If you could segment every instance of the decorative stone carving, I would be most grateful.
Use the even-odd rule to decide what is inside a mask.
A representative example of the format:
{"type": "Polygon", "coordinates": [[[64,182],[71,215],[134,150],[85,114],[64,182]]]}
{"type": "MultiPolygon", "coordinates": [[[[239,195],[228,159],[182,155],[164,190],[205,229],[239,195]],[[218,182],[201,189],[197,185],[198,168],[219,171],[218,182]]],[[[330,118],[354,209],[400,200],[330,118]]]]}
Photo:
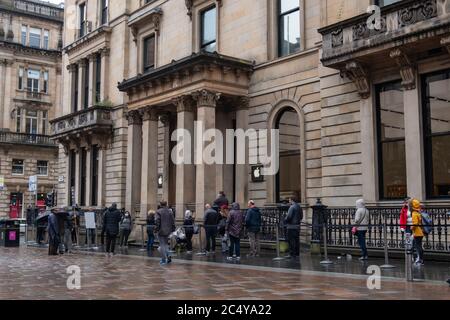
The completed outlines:
{"type": "Polygon", "coordinates": [[[217,93],[206,90],[201,90],[196,92],[192,93],[192,98],[197,102],[197,106],[200,107],[216,107],[217,101],[220,99],[221,95],[220,93],[217,93]]]}
{"type": "Polygon", "coordinates": [[[421,21],[427,20],[433,18],[437,16],[437,0],[427,0],[425,1],[421,1],[399,11],[398,13],[399,21],[399,26],[403,27],[411,25],[421,21]]]}
{"type": "Polygon", "coordinates": [[[155,108],[147,107],[141,111],[142,113],[142,117],[143,121],[158,121],[159,117],[157,110],[153,109],[155,108]]]}
{"type": "Polygon", "coordinates": [[[369,98],[370,94],[370,88],[369,79],[367,73],[359,62],[353,61],[346,64],[345,68],[342,72],[342,76],[343,75],[347,76],[356,86],[361,98],[365,99],[369,98]]]}
{"type": "Polygon", "coordinates": [[[165,127],[169,126],[170,124],[170,113],[164,113],[160,115],[159,119],[165,127]]]}
{"type": "Polygon", "coordinates": [[[193,0],[185,0],[185,2],[187,10],[187,14],[190,18],[191,20],[192,18],[192,14],[193,0]]]}
{"type": "Polygon", "coordinates": [[[442,46],[444,46],[449,53],[450,55],[450,36],[445,36],[447,37],[442,38],[440,42],[442,46]]]}
{"type": "Polygon", "coordinates": [[[178,113],[183,112],[193,112],[194,110],[194,101],[192,98],[192,97],[185,95],[186,96],[182,96],[175,98],[172,100],[173,104],[177,107],[177,111],[178,113]]]}
{"type": "Polygon", "coordinates": [[[400,68],[400,74],[402,78],[402,87],[406,90],[412,90],[416,88],[416,83],[415,68],[406,54],[400,49],[396,48],[390,52],[390,57],[395,60],[397,64],[400,68]]]}
{"type": "Polygon", "coordinates": [[[142,125],[142,118],[141,113],[137,110],[132,110],[127,113],[128,126],[134,125],[142,125]]]}
{"type": "Polygon", "coordinates": [[[343,28],[336,30],[331,33],[331,39],[332,47],[338,47],[343,45],[343,28]]]}

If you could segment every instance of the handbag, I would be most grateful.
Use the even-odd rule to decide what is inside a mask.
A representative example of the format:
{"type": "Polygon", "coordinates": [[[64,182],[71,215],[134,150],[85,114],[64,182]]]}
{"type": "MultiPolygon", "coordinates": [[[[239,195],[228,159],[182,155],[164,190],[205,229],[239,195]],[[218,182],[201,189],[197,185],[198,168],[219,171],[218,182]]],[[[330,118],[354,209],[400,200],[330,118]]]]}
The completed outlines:
{"type": "Polygon", "coordinates": [[[357,227],[353,227],[351,230],[352,234],[355,235],[357,234],[358,230],[358,228],[357,227]]]}
{"type": "Polygon", "coordinates": [[[200,230],[199,226],[196,224],[194,224],[193,227],[193,234],[199,234],[200,230]]]}

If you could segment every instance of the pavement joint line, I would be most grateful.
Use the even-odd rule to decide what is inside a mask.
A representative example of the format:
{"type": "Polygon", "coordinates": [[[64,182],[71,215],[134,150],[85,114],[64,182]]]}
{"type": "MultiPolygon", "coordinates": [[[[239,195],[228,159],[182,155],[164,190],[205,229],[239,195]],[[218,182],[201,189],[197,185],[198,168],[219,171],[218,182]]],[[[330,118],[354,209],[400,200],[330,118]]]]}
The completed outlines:
{"type": "MultiPolygon", "coordinates": [[[[223,268],[231,269],[250,270],[281,273],[305,275],[312,276],[317,276],[335,278],[341,278],[359,280],[365,280],[371,275],[358,275],[345,273],[341,273],[322,271],[302,270],[298,270],[273,267],[256,266],[248,265],[240,265],[217,262],[199,261],[188,260],[176,258],[172,258],[173,261],[182,264],[190,265],[213,266],[215,267],[219,266],[223,268]]],[[[160,261],[160,258],[156,257],[117,254],[113,257],[128,258],[143,260],[160,261]]],[[[410,283],[423,284],[428,284],[437,286],[448,287],[444,280],[443,281],[431,280],[415,280],[410,283]]],[[[402,283],[406,283],[405,278],[381,276],[381,280],[386,281],[402,283]]],[[[79,250],[77,253],[96,256],[104,256],[105,252],[95,252],[83,250],[79,250]]],[[[42,249],[35,247],[31,247],[35,249],[42,249]]]]}

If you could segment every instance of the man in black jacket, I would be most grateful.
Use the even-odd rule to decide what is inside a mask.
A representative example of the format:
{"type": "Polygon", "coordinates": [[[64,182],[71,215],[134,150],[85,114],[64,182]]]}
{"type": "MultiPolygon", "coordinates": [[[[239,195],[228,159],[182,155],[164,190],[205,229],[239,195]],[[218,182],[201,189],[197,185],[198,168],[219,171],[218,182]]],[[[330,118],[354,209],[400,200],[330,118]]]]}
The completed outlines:
{"type": "Polygon", "coordinates": [[[116,239],[119,232],[119,224],[121,220],[121,213],[117,208],[117,204],[113,203],[112,205],[105,214],[103,220],[103,224],[105,228],[106,236],[106,256],[110,256],[114,255],[115,245],[116,239]]]}
{"type": "Polygon", "coordinates": [[[299,246],[300,228],[300,224],[303,218],[303,212],[301,206],[297,202],[296,198],[291,197],[289,201],[290,203],[290,207],[287,215],[284,222],[287,228],[287,235],[289,247],[290,254],[291,258],[295,258],[299,256],[300,250],[299,246]]]}
{"type": "Polygon", "coordinates": [[[175,231],[175,220],[172,212],[167,206],[167,202],[163,201],[160,204],[160,209],[158,209],[156,213],[155,224],[155,231],[158,235],[159,243],[159,250],[161,257],[160,265],[165,265],[171,263],[171,258],[169,254],[169,248],[168,243],[170,234],[175,231]]]}
{"type": "Polygon", "coordinates": [[[218,213],[219,208],[215,205],[211,208],[210,204],[206,204],[205,208],[206,210],[204,216],[204,224],[206,235],[206,249],[207,253],[211,252],[215,253],[216,243],[217,229],[220,216],[219,211],[218,213]]]}

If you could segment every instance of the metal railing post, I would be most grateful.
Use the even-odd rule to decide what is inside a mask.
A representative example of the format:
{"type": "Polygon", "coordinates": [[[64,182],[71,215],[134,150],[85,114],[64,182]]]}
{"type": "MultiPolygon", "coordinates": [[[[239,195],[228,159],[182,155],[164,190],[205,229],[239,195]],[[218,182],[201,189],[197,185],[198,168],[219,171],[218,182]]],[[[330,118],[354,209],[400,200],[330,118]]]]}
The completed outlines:
{"type": "Polygon", "coordinates": [[[280,256],[280,247],[279,230],[279,224],[276,228],[276,245],[277,257],[272,260],[276,261],[280,261],[285,259],[284,258],[280,256]]]}
{"type": "Polygon", "coordinates": [[[321,261],[320,264],[323,265],[330,265],[334,263],[332,261],[328,259],[328,251],[327,244],[328,240],[327,231],[327,225],[325,222],[323,225],[322,223],[323,234],[324,246],[324,250],[325,260],[321,261]]]}
{"type": "Polygon", "coordinates": [[[200,252],[195,255],[200,256],[205,256],[206,254],[207,253],[203,250],[202,245],[202,227],[203,226],[199,225],[199,238],[200,252]]]}
{"type": "Polygon", "coordinates": [[[389,264],[388,242],[387,237],[387,217],[388,216],[384,215],[383,238],[384,244],[384,248],[385,264],[381,266],[380,267],[380,268],[385,269],[391,269],[396,267],[394,266],[389,264]]]}
{"type": "Polygon", "coordinates": [[[413,257],[413,247],[412,238],[410,233],[406,233],[405,236],[405,275],[406,281],[411,282],[413,281],[412,263],[413,257]]]}

